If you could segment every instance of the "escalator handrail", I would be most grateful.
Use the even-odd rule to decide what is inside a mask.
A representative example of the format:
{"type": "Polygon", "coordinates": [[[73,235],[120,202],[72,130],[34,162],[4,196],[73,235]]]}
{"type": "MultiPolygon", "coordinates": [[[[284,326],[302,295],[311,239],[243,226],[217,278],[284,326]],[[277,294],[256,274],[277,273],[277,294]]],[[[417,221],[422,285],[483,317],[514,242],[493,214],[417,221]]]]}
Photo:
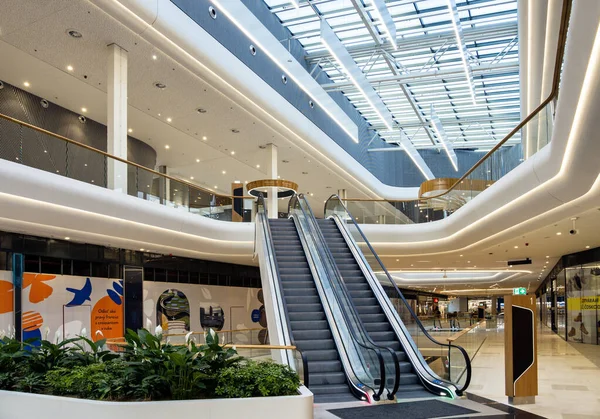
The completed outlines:
{"type": "MultiPolygon", "coordinates": [[[[298,201],[302,200],[306,205],[310,214],[308,216],[300,204],[299,206],[300,210],[310,222],[321,246],[320,246],[327,258],[330,266],[333,270],[333,274],[338,278],[337,282],[340,290],[344,295],[345,300],[349,302],[350,308],[354,313],[360,328],[361,334],[368,344],[364,344],[356,337],[354,328],[348,327],[354,341],[360,346],[373,351],[377,354],[382,374],[380,388],[377,394],[378,398],[382,394],[384,389],[388,390],[388,397],[392,398],[398,390],[400,383],[400,370],[398,358],[394,350],[388,347],[377,345],[371,338],[367,332],[354,303],[344,282],[337,266],[323,235],[321,230],[316,222],[316,218],[309,203],[305,198],[303,194],[295,194],[290,200],[288,208],[288,214],[294,200],[298,201]],[[391,392],[386,388],[385,369],[385,363],[381,354],[382,350],[389,352],[394,363],[395,375],[394,384],[391,392]]],[[[345,310],[340,310],[346,323],[350,325],[351,323],[345,310]]],[[[335,295],[339,302],[340,297],[336,291],[335,295]]],[[[339,307],[345,307],[342,303],[339,307]]]]}
{"type": "MultiPolygon", "coordinates": [[[[375,258],[400,298],[404,303],[413,319],[417,325],[428,339],[436,345],[448,347],[448,351],[454,348],[460,351],[465,359],[467,375],[465,383],[459,390],[457,387],[457,394],[461,395],[468,387],[471,380],[472,368],[470,359],[465,349],[460,346],[449,343],[441,343],[430,335],[414,311],[393,279],[376,252],[354,218],[341,199],[337,194],[332,194],[325,204],[324,209],[324,215],[326,212],[328,202],[333,199],[336,199],[342,207],[354,225],[367,246],[375,258]]],[[[458,383],[451,383],[455,385],[458,383]]]]}
{"type": "Polygon", "coordinates": [[[261,193],[257,200],[258,210],[262,206],[264,212],[257,211],[257,216],[263,216],[266,220],[262,223],[265,236],[268,238],[266,245],[267,250],[272,257],[276,272],[274,276],[276,277],[277,285],[280,291],[281,299],[284,311],[285,324],[287,329],[289,338],[291,345],[296,347],[296,351],[300,354],[302,360],[304,385],[305,387],[309,387],[309,373],[307,356],[300,350],[296,344],[293,336],[288,314],[289,313],[286,301],[282,294],[283,287],[281,280],[279,268],[272,244],[272,237],[270,227],[268,220],[268,214],[263,195],[261,193]]]}

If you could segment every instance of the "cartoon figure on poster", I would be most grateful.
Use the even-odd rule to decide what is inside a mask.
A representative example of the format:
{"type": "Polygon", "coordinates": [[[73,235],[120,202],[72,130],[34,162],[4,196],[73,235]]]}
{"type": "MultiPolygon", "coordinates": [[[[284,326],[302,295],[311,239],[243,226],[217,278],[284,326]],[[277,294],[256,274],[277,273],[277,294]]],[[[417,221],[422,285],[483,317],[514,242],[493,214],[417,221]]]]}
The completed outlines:
{"type": "Polygon", "coordinates": [[[169,334],[184,334],[190,330],[190,307],[188,299],[184,293],[176,289],[168,289],[161,294],[157,302],[157,325],[160,325],[165,332],[169,334]]]}
{"type": "Polygon", "coordinates": [[[225,317],[223,309],[217,304],[205,303],[200,304],[199,313],[200,311],[200,321],[201,327],[205,330],[212,329],[216,331],[221,331],[225,323],[225,317]]]}

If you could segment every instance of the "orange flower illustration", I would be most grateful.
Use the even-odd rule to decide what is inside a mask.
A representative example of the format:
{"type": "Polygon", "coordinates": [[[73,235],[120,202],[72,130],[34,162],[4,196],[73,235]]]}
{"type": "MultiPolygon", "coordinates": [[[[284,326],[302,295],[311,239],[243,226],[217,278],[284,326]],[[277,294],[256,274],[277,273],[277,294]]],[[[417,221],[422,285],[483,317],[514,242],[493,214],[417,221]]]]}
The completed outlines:
{"type": "Polygon", "coordinates": [[[0,314],[8,313],[13,311],[13,283],[5,281],[0,281],[0,314]]]}
{"type": "Polygon", "coordinates": [[[45,283],[46,281],[50,281],[56,278],[56,275],[41,274],[25,273],[23,276],[23,290],[30,286],[29,301],[35,304],[43,301],[52,295],[53,291],[53,288],[45,283]]]}

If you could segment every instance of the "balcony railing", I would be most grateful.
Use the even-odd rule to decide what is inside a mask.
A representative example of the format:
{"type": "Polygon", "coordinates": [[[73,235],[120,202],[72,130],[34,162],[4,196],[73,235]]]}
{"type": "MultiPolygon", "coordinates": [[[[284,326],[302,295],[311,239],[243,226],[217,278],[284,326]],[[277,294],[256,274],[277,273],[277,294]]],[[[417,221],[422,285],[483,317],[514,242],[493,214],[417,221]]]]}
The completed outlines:
{"type": "Polygon", "coordinates": [[[0,158],[18,163],[101,187],[107,188],[109,183],[109,168],[111,164],[127,166],[127,194],[145,200],[176,209],[223,221],[232,221],[234,212],[242,216],[243,221],[251,221],[250,210],[245,210],[244,202],[248,200],[255,201],[256,197],[220,194],[189,182],[148,168],[136,163],[111,155],[106,152],[0,113],[0,158]]]}

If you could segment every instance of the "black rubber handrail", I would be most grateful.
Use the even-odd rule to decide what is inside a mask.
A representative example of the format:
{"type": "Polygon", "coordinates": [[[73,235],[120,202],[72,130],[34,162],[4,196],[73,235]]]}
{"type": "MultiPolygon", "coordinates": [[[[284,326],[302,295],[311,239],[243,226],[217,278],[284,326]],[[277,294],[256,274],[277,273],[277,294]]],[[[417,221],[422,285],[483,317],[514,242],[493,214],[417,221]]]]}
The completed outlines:
{"type": "MultiPolygon", "coordinates": [[[[403,294],[391,276],[376,252],[354,218],[341,199],[337,194],[333,194],[326,202],[324,208],[324,213],[326,216],[327,206],[331,199],[336,199],[342,207],[354,225],[367,246],[377,261],[400,298],[404,303],[415,322],[427,338],[432,342],[440,346],[448,347],[449,356],[452,348],[459,350],[465,358],[467,376],[465,384],[460,388],[457,387],[457,394],[460,395],[468,388],[471,380],[472,368],[470,359],[465,349],[459,346],[448,343],[446,344],[438,341],[429,334],[422,323],[405,298],[403,294]]],[[[456,383],[450,383],[456,386],[456,383]]]]}
{"type": "MultiPolygon", "coordinates": [[[[355,329],[351,326],[351,322],[346,311],[344,304],[340,303],[340,297],[337,291],[334,294],[340,307],[342,315],[345,321],[349,326],[350,333],[354,341],[360,346],[376,353],[379,361],[382,376],[379,390],[376,396],[378,401],[384,389],[388,391],[388,399],[393,399],[399,387],[400,379],[400,373],[399,362],[395,351],[390,348],[377,345],[371,338],[367,332],[343,280],[336,280],[339,290],[343,295],[344,299],[348,302],[360,329],[361,335],[368,345],[364,344],[357,338],[355,329]],[[386,377],[385,362],[381,353],[382,350],[390,353],[394,364],[395,372],[394,386],[391,392],[386,388],[386,377]]],[[[324,252],[337,278],[342,278],[341,274],[327,244],[320,228],[316,222],[316,219],[309,203],[305,198],[303,194],[295,194],[290,200],[288,208],[288,214],[294,202],[298,202],[298,207],[305,217],[311,224],[320,244],[321,251],[324,252]],[[309,216],[302,207],[301,201],[305,203],[310,214],[309,216]]]]}
{"type": "Polygon", "coordinates": [[[277,285],[279,288],[284,311],[285,322],[291,344],[296,347],[296,351],[300,354],[303,366],[303,375],[305,387],[309,387],[309,377],[308,360],[305,354],[297,346],[293,337],[291,326],[288,316],[288,311],[287,304],[283,295],[283,286],[281,282],[278,265],[272,243],[272,239],[269,222],[268,221],[268,214],[263,195],[259,194],[257,202],[258,214],[263,216],[266,221],[262,223],[265,236],[268,239],[266,245],[268,253],[272,255],[272,259],[275,265],[277,285]],[[261,205],[263,209],[262,214],[260,210],[261,205]]]}

